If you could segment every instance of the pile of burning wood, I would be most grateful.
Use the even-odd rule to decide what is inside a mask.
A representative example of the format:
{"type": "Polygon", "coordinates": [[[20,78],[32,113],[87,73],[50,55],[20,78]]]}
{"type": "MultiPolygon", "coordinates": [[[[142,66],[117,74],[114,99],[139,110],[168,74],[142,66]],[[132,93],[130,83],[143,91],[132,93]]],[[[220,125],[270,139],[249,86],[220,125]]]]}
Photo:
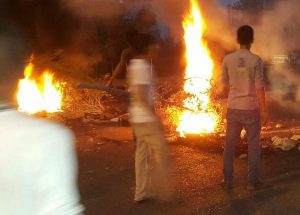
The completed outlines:
{"type": "MultiPolygon", "coordinates": [[[[178,85],[174,85],[174,81],[168,81],[159,85],[157,91],[157,102],[156,107],[168,131],[175,132],[183,137],[189,134],[199,135],[215,133],[220,130],[222,119],[220,115],[220,110],[211,99],[213,74],[215,65],[204,38],[204,34],[206,30],[206,24],[202,16],[200,8],[196,1],[192,1],[191,7],[183,22],[185,44],[186,48],[185,58],[186,60],[186,69],[184,79],[179,80],[178,85]]],[[[53,112],[62,111],[67,118],[73,118],[84,117],[87,113],[95,117],[100,120],[106,120],[124,114],[127,108],[122,102],[115,102],[112,96],[102,91],[88,90],[79,90],[72,87],[72,81],[68,80],[66,84],[52,79],[48,81],[41,80],[41,83],[35,79],[31,77],[33,64],[29,64],[28,69],[25,70],[24,78],[21,82],[18,96],[18,100],[27,103],[20,105],[22,111],[33,113],[41,111],[53,112]],[[27,105],[30,108],[38,103],[37,109],[27,111],[27,109],[22,107],[27,105]],[[54,108],[49,109],[48,105],[57,104],[54,108]],[[32,100],[32,95],[36,95],[34,100],[32,100]]],[[[59,61],[61,55],[59,52],[56,56],[52,58],[54,62],[59,61]]],[[[66,71],[71,71],[67,67],[66,71]]],[[[50,70],[48,74],[52,74],[50,70]]]]}
{"type": "MultiPolygon", "coordinates": [[[[25,70],[24,77],[20,82],[18,93],[19,108],[22,111],[30,113],[45,112],[47,116],[58,120],[69,120],[78,119],[85,123],[100,123],[108,121],[118,121],[123,120],[127,117],[128,93],[125,91],[108,88],[104,86],[105,80],[91,80],[86,73],[81,76],[82,72],[80,66],[74,65],[73,61],[68,61],[63,52],[59,51],[50,55],[36,57],[35,62],[31,60],[25,70]],[[41,68],[45,65],[49,65],[50,69],[41,68]],[[77,85],[78,82],[89,83],[85,84],[77,85]],[[34,67],[38,67],[36,76],[34,67]]],[[[185,137],[190,135],[199,136],[207,136],[216,134],[221,138],[224,131],[224,102],[214,99],[215,86],[213,85],[214,71],[216,66],[203,36],[206,29],[206,24],[202,17],[200,9],[195,0],[192,5],[189,12],[183,21],[184,35],[186,50],[185,56],[186,62],[186,68],[184,77],[180,78],[170,78],[159,82],[156,89],[156,102],[155,107],[158,114],[161,118],[167,133],[175,138],[179,137],[185,137]]],[[[295,144],[286,138],[285,139],[279,138],[268,138],[278,147],[287,146],[283,149],[295,147],[295,144]]],[[[87,65],[84,65],[85,71],[89,71],[87,65]]]]}

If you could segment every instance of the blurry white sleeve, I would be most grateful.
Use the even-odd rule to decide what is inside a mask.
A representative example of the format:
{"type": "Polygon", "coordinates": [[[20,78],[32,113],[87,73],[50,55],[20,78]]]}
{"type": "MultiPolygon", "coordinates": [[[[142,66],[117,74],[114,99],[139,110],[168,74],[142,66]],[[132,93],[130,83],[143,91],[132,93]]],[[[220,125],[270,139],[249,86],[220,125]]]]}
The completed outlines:
{"type": "Polygon", "coordinates": [[[41,155],[42,157],[38,177],[38,195],[37,197],[40,203],[40,212],[37,214],[46,215],[78,215],[83,213],[83,207],[80,203],[80,199],[77,184],[77,162],[74,147],[74,138],[72,133],[66,129],[62,128],[49,135],[47,143],[42,148],[41,155]]]}

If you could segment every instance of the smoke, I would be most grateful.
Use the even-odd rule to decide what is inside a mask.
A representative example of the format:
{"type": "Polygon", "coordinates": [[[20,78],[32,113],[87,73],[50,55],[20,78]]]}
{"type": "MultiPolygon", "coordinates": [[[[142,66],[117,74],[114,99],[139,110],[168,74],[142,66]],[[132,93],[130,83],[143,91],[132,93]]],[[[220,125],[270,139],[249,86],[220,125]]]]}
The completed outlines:
{"type": "Polygon", "coordinates": [[[111,19],[122,14],[123,10],[123,4],[120,4],[121,1],[113,0],[87,0],[89,1],[83,0],[61,0],[64,7],[66,7],[73,11],[76,15],[86,19],[100,19],[107,18],[111,19]]]}
{"type": "MultiPolygon", "coordinates": [[[[69,8],[77,15],[81,17],[81,19],[108,19],[112,20],[121,15],[125,15],[129,19],[133,19],[137,17],[139,12],[143,10],[153,13],[157,25],[161,25],[159,30],[166,31],[163,27],[168,29],[175,40],[181,40],[183,35],[182,22],[184,14],[186,14],[190,6],[190,1],[174,0],[131,1],[121,0],[92,0],[88,1],[84,0],[62,0],[64,6],[69,8]]],[[[232,33],[228,24],[228,19],[226,9],[221,8],[219,4],[214,0],[199,0],[199,3],[206,21],[209,27],[208,29],[207,35],[210,39],[220,41],[225,46],[231,48],[234,43],[232,39],[232,33]],[[220,37],[220,32],[223,35],[220,37]]],[[[163,36],[163,32],[161,32],[163,36]]]]}
{"type": "MultiPolygon", "coordinates": [[[[140,0],[136,1],[124,0],[57,0],[53,1],[25,0],[18,0],[22,2],[32,2],[28,10],[36,5],[41,4],[30,15],[30,28],[37,36],[33,39],[40,38],[39,44],[44,46],[43,50],[49,50],[54,41],[62,41],[53,46],[68,49],[66,55],[72,63],[75,58],[73,65],[70,70],[77,70],[73,67],[80,67],[82,72],[95,70],[109,73],[119,60],[121,49],[126,47],[125,34],[126,30],[132,26],[137,28],[141,31],[152,31],[163,41],[170,37],[174,43],[181,43],[183,38],[182,20],[189,10],[190,2],[179,0],[158,0],[146,1],[140,0]],[[54,2],[58,2],[55,7],[50,7],[54,2]],[[98,66],[106,63],[105,67],[98,66]],[[34,14],[40,14],[37,18],[34,14]],[[51,24],[44,24],[51,21],[51,24]],[[43,24],[42,20],[46,20],[43,24]]],[[[286,1],[278,1],[277,5],[261,13],[251,15],[260,21],[254,25],[256,34],[253,50],[261,56],[266,61],[270,62],[274,55],[286,54],[295,48],[299,48],[300,40],[299,33],[300,19],[299,15],[300,5],[298,0],[290,0],[286,1]]],[[[233,50],[237,47],[235,30],[230,23],[227,8],[223,8],[214,0],[198,0],[202,12],[207,25],[206,37],[217,65],[219,65],[226,50],[233,50]]],[[[268,73],[273,94],[273,98],[285,105],[291,102],[296,104],[300,99],[300,90],[297,86],[299,75],[292,66],[271,66],[268,73]]],[[[173,59],[168,62],[166,57],[175,53],[170,47],[168,54],[164,54],[164,64],[171,65],[178,61],[173,59]]],[[[173,68],[166,71],[173,71],[173,68]]],[[[246,22],[240,24],[250,24],[246,22]]]]}
{"type": "MultiPolygon", "coordinates": [[[[108,49],[100,49],[102,54],[110,56],[102,56],[103,61],[107,62],[110,61],[113,68],[119,60],[120,48],[126,48],[125,33],[131,26],[142,32],[153,33],[161,44],[161,55],[164,56],[164,62],[160,62],[157,68],[161,74],[169,71],[171,66],[173,71],[182,72],[183,61],[179,56],[182,52],[183,33],[182,22],[190,7],[190,1],[174,0],[131,1],[127,0],[92,0],[88,1],[82,0],[61,0],[62,5],[69,10],[76,16],[79,21],[77,31],[73,34],[71,39],[75,49],[87,43],[92,44],[100,34],[107,34],[107,38],[112,38],[113,41],[106,40],[99,43],[107,43],[108,49]],[[171,63],[172,65],[161,65],[171,63]],[[99,24],[103,28],[99,29],[99,24]]],[[[199,4],[208,27],[206,35],[209,45],[213,52],[214,58],[218,58],[218,66],[224,54],[224,50],[233,49],[235,41],[228,23],[228,19],[226,9],[222,9],[215,0],[199,0],[199,4]]],[[[109,72],[109,68],[107,67],[100,70],[109,72]]]]}
{"type": "MultiPolygon", "coordinates": [[[[206,36],[209,40],[213,40],[218,42],[222,44],[222,46],[230,49],[234,46],[235,42],[228,22],[228,18],[226,9],[221,7],[215,0],[198,0],[201,10],[202,14],[206,23],[208,27],[207,29],[206,36]],[[219,36],[221,32],[222,36],[219,36]]],[[[157,1],[152,1],[154,6],[154,10],[156,14],[159,19],[166,23],[171,32],[172,36],[176,40],[181,40],[183,37],[183,33],[182,22],[184,17],[188,12],[190,8],[190,1],[174,0],[155,0],[157,1]]]]}
{"type": "Polygon", "coordinates": [[[288,108],[291,111],[299,113],[300,91],[298,84],[300,80],[300,56],[299,52],[293,50],[300,50],[300,13],[299,15],[300,7],[299,0],[289,0],[287,1],[279,1],[274,7],[269,10],[265,11],[262,15],[261,21],[255,27],[256,33],[254,47],[255,52],[262,56],[266,62],[270,63],[275,60],[274,64],[268,67],[268,77],[270,84],[271,92],[270,94],[272,98],[284,107],[288,108]],[[277,61],[286,61],[281,63],[277,61]]]}
{"type": "Polygon", "coordinates": [[[285,54],[299,46],[300,42],[300,37],[298,36],[300,33],[300,16],[299,12],[300,8],[299,0],[289,0],[287,1],[279,1],[273,9],[265,11],[262,15],[261,21],[255,28],[256,33],[255,46],[254,48],[266,59],[270,59],[275,55],[281,54],[285,54]]]}

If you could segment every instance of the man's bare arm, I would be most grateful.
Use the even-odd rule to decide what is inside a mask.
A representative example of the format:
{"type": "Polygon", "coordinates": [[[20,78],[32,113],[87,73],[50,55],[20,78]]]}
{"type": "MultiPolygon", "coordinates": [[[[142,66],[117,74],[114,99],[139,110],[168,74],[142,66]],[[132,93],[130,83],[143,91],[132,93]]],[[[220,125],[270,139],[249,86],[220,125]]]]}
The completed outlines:
{"type": "Polygon", "coordinates": [[[221,80],[221,87],[219,89],[218,96],[222,98],[227,98],[229,94],[230,89],[229,82],[229,78],[226,64],[226,60],[225,57],[222,63],[222,67],[221,80]]]}
{"type": "Polygon", "coordinates": [[[222,89],[222,97],[224,98],[228,98],[229,93],[230,89],[229,85],[227,84],[222,84],[221,91],[222,89]]]}
{"type": "Polygon", "coordinates": [[[268,115],[266,110],[265,97],[265,91],[263,87],[262,89],[260,89],[256,90],[257,95],[258,99],[259,105],[261,116],[261,121],[262,125],[265,125],[266,124],[268,119],[268,115]]]}
{"type": "Polygon", "coordinates": [[[125,72],[127,61],[128,63],[129,57],[130,49],[126,49],[122,52],[120,60],[118,64],[114,70],[111,77],[107,83],[106,82],[106,86],[111,86],[116,77],[118,77],[124,70],[125,72]]]}
{"type": "Polygon", "coordinates": [[[266,111],[265,98],[265,91],[263,87],[262,89],[260,89],[256,90],[257,95],[260,109],[261,113],[262,112],[266,111]]]}
{"type": "Polygon", "coordinates": [[[216,98],[221,99],[229,98],[228,97],[230,88],[228,84],[221,83],[217,86],[216,91],[216,98]]]}

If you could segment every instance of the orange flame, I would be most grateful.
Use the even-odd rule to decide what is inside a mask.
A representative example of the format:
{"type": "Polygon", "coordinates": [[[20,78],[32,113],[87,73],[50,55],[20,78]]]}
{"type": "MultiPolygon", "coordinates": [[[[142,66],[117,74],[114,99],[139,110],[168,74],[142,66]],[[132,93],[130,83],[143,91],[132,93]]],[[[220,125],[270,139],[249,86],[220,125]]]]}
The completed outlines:
{"type": "Polygon", "coordinates": [[[185,18],[183,22],[183,26],[185,34],[184,36],[186,48],[186,60],[187,64],[186,69],[184,90],[190,95],[183,101],[183,105],[186,109],[180,114],[177,130],[182,138],[187,134],[196,134],[211,133],[215,131],[220,120],[220,118],[212,108],[211,106],[209,93],[211,89],[211,81],[214,67],[214,63],[210,55],[210,53],[204,40],[203,39],[203,35],[206,30],[206,24],[201,14],[199,6],[195,0],[191,0],[191,6],[190,13],[185,18]]]}
{"type": "Polygon", "coordinates": [[[19,81],[19,88],[17,94],[17,98],[19,106],[19,111],[28,113],[33,114],[41,111],[45,111],[50,113],[57,112],[61,110],[62,102],[62,83],[54,82],[53,78],[53,74],[48,70],[44,71],[41,76],[39,83],[31,77],[34,67],[31,62],[25,69],[24,74],[24,79],[19,81]]]}

